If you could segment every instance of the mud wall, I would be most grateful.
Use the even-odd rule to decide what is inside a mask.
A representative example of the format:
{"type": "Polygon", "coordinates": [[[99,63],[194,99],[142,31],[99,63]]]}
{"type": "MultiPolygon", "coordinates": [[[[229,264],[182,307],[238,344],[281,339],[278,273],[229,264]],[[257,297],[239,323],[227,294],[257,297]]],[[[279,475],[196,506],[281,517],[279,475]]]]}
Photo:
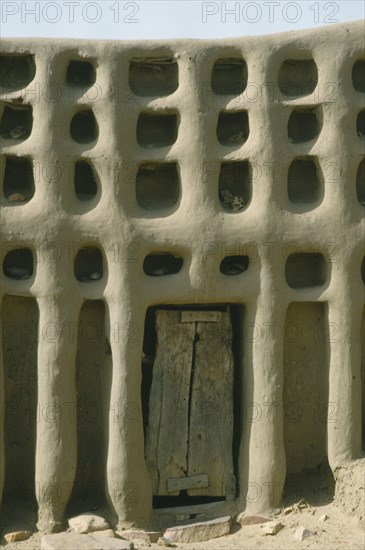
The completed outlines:
{"type": "MultiPolygon", "coordinates": [[[[279,504],[286,471],[314,465],[326,454],[332,469],[361,455],[362,396],[360,324],[364,309],[364,69],[363,29],[361,22],[287,34],[213,41],[132,42],[55,40],[2,40],[0,58],[2,85],[0,102],[2,243],[1,291],[3,323],[22,323],[22,316],[38,314],[37,349],[27,350],[24,343],[10,345],[21,362],[28,361],[17,404],[37,402],[38,420],[25,435],[24,423],[9,437],[9,418],[1,417],[0,488],[12,477],[35,445],[34,466],[23,467],[28,484],[34,474],[40,530],[59,529],[66,507],[82,500],[77,488],[92,479],[116,523],[146,526],[153,520],[151,480],[145,464],[143,419],[141,401],[141,361],[146,309],[161,304],[234,304],[245,309],[245,320],[235,340],[240,359],[240,404],[236,458],[239,490],[234,501],[219,503],[220,511],[267,510],[279,504]],[[316,423],[305,415],[292,427],[285,414],[289,402],[313,408],[334,404],[334,422],[316,423]],[[96,323],[101,338],[88,344],[81,333],[88,322],[96,323]],[[287,321],[303,326],[301,339],[291,343],[287,321]],[[87,396],[102,413],[87,426],[87,396]],[[324,333],[311,340],[312,322],[324,333]],[[70,420],[70,407],[78,411],[70,420]]],[[[3,409],[13,398],[12,362],[5,330],[0,378],[0,397],[3,409]]],[[[206,514],[217,515],[219,508],[210,507],[206,514]]]]}

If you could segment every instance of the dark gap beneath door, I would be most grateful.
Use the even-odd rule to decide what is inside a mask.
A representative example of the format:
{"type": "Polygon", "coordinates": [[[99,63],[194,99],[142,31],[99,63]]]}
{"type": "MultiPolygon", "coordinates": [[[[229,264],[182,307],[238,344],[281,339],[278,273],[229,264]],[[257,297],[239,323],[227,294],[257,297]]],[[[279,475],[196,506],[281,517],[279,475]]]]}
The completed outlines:
{"type": "MultiPolygon", "coordinates": [[[[233,458],[234,471],[236,476],[236,480],[238,480],[239,466],[238,468],[239,457],[240,439],[242,432],[242,407],[243,361],[243,348],[244,314],[244,306],[235,304],[230,306],[232,327],[232,348],[235,366],[234,370],[233,399],[233,458]]],[[[236,493],[239,487],[236,485],[236,493]]]]}

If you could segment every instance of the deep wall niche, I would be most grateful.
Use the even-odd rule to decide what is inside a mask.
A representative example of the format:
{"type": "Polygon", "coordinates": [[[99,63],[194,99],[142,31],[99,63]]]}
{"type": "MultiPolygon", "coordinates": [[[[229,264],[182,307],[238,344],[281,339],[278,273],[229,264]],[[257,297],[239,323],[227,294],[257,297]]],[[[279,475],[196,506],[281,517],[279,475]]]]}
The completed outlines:
{"type": "Polygon", "coordinates": [[[3,361],[5,385],[4,429],[5,451],[5,475],[2,508],[2,512],[8,520],[15,520],[22,514],[30,523],[30,527],[34,527],[36,518],[35,456],[37,417],[38,412],[37,403],[37,358],[39,313],[37,304],[35,299],[15,296],[5,296],[2,302],[1,313],[2,319],[3,361]]]}

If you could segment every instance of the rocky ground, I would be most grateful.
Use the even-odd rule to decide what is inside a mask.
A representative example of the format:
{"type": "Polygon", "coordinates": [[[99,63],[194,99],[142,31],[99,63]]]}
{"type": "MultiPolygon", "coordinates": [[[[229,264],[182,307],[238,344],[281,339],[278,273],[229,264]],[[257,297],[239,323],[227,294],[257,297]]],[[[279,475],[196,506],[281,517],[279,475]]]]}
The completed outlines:
{"type": "MultiPolygon", "coordinates": [[[[282,508],[270,517],[254,517],[243,514],[238,518],[240,522],[233,521],[228,535],[201,542],[172,542],[173,546],[182,550],[253,550],[258,548],[276,550],[314,549],[323,550],[363,550],[365,546],[364,505],[364,483],[365,461],[361,460],[345,468],[336,475],[338,482],[335,496],[333,478],[322,473],[314,475],[310,472],[304,472],[295,478],[297,484],[294,489],[285,491],[282,508]],[[264,534],[270,531],[277,534],[264,534]]],[[[7,543],[3,537],[0,543],[6,545],[6,550],[40,550],[42,534],[35,533],[24,541],[7,543]]],[[[131,540],[134,550],[157,549],[167,547],[163,540],[152,542],[135,537],[131,540]]],[[[13,520],[8,522],[2,530],[2,537],[11,531],[30,528],[26,521],[21,525],[13,520]]],[[[90,535],[84,535],[90,543],[85,548],[107,550],[112,548],[105,537],[105,542],[95,546],[95,541],[90,535]]],[[[79,550],[82,546],[76,547],[62,545],[59,550],[79,550]]],[[[217,527],[213,526],[211,530],[217,532],[217,527]]],[[[99,529],[105,529],[105,525],[101,524],[99,529]]],[[[113,535],[109,530],[105,535],[113,535]]],[[[116,537],[113,542],[118,545],[116,537]]],[[[127,548],[129,543],[125,543],[127,548]]]]}

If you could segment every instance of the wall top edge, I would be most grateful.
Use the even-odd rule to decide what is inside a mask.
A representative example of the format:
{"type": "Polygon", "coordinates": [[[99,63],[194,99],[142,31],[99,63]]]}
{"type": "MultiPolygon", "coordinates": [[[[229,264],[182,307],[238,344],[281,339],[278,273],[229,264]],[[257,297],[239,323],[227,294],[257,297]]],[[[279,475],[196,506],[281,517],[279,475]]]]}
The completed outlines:
{"type": "Polygon", "coordinates": [[[16,51],[28,49],[32,47],[53,46],[58,48],[62,47],[69,48],[91,46],[97,47],[110,46],[122,46],[126,49],[142,46],[146,48],[154,48],[163,46],[173,48],[190,47],[196,45],[204,47],[219,46],[242,46],[242,41],[252,44],[261,45],[279,43],[283,45],[289,45],[299,40],[307,41],[314,38],[323,42],[328,38],[332,39],[336,36],[336,41],[360,41],[365,50],[365,20],[335,24],[314,28],[254,36],[241,36],[226,38],[201,39],[191,38],[183,39],[123,40],[98,40],[67,38],[34,38],[30,37],[18,38],[0,38],[0,51],[16,51]]]}

